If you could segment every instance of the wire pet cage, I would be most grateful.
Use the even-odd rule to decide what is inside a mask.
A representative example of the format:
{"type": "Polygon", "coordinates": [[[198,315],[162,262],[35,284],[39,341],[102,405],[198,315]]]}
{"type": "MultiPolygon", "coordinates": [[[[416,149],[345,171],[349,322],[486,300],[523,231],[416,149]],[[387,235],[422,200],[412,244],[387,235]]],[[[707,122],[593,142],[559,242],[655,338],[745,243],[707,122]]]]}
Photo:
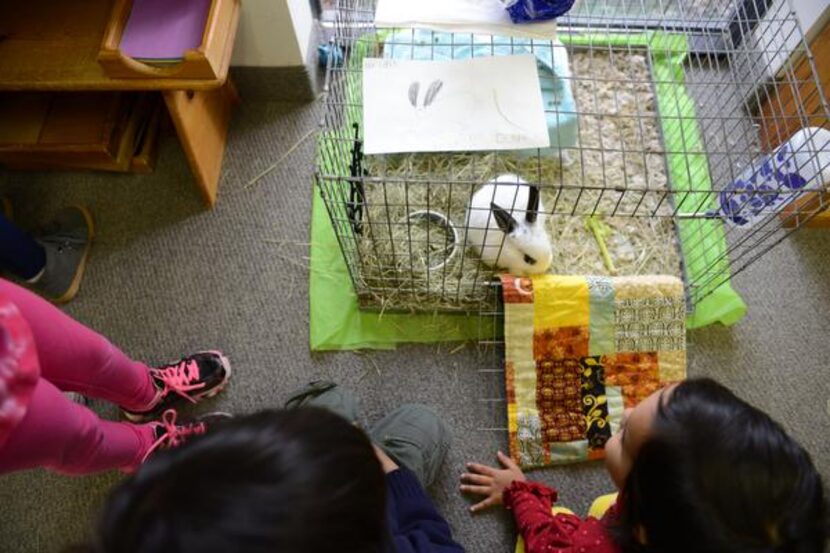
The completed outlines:
{"type": "Polygon", "coordinates": [[[485,265],[466,241],[465,210],[477,188],[507,172],[539,187],[553,249],[551,272],[562,274],[677,274],[684,279],[691,309],[729,290],[728,281],[828,205],[823,185],[830,183],[829,110],[804,36],[789,2],[760,0],[579,0],[568,15],[559,19],[556,40],[521,39],[415,28],[379,29],[373,25],[374,0],[339,0],[332,41],[346,56],[341,65],[330,55],[326,84],[326,110],[320,137],[316,179],[362,307],[398,310],[492,312],[498,295],[494,277],[501,270],[485,265]],[[529,53],[537,58],[552,148],[542,150],[364,155],[362,148],[362,62],[364,58],[443,59],[529,53]]]}

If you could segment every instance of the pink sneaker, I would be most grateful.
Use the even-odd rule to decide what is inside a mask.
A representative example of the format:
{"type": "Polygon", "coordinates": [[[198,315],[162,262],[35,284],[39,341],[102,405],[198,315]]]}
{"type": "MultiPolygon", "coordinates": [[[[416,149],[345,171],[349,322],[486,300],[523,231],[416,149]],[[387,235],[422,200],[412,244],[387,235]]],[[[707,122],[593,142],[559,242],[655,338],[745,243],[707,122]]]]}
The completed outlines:
{"type": "Polygon", "coordinates": [[[228,359],[219,351],[203,351],[184,358],[178,362],[152,369],[150,373],[158,390],[157,396],[149,409],[142,411],[133,411],[122,409],[124,416],[132,422],[144,422],[157,417],[159,413],[166,411],[182,401],[187,401],[194,404],[203,399],[213,397],[223,390],[231,376],[231,367],[228,359]]]}
{"type": "Polygon", "coordinates": [[[218,412],[204,415],[192,422],[177,424],[177,412],[173,409],[167,409],[162,415],[154,430],[156,439],[147,451],[142,459],[143,464],[152,454],[159,450],[177,447],[185,443],[190,437],[205,434],[210,428],[224,420],[232,418],[231,414],[218,412]]]}

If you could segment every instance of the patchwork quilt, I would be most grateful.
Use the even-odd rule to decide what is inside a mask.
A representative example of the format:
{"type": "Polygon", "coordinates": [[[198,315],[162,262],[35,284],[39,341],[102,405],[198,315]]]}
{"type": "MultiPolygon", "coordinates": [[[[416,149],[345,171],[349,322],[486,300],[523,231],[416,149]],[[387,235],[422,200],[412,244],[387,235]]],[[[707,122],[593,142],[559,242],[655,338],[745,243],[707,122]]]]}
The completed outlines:
{"type": "Polygon", "coordinates": [[[523,469],[603,458],[605,443],[618,428],[625,408],[632,407],[656,390],[686,377],[685,295],[682,281],[672,276],[597,277],[544,275],[525,277],[503,275],[502,282],[505,317],[505,365],[510,453],[523,469]]]}

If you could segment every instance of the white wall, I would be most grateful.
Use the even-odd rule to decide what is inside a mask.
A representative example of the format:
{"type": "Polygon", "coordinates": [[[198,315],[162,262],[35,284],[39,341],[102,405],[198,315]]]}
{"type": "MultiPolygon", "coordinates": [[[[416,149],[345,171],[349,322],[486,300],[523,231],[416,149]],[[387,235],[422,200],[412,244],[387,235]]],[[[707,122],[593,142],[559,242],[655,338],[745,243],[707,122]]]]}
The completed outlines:
{"type": "Polygon", "coordinates": [[[310,44],[309,43],[311,37],[313,22],[313,17],[309,0],[288,0],[288,6],[294,26],[295,31],[301,51],[302,57],[305,61],[310,44]]]}
{"type": "Polygon", "coordinates": [[[805,35],[810,35],[812,30],[814,32],[818,31],[818,25],[819,19],[823,12],[830,10],[830,6],[826,0],[792,0],[793,6],[800,22],[805,35]]]}
{"type": "Polygon", "coordinates": [[[257,66],[280,67],[304,65],[308,52],[312,29],[313,19],[309,0],[241,0],[241,12],[232,65],[241,66],[257,66]]]}

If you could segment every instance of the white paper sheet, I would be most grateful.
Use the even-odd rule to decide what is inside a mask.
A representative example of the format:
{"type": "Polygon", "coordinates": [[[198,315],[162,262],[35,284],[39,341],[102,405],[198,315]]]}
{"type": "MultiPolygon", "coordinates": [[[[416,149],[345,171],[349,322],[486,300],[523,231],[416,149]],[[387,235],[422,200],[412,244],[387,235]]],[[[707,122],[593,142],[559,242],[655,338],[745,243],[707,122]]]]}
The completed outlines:
{"type": "Polygon", "coordinates": [[[378,0],[375,15],[375,25],[380,28],[421,27],[444,31],[469,32],[479,34],[489,34],[550,40],[556,38],[556,21],[550,21],[527,24],[513,24],[507,12],[499,0],[378,0]]]}
{"type": "Polygon", "coordinates": [[[488,57],[447,61],[415,61],[369,58],[363,59],[363,91],[364,151],[368,154],[447,151],[504,150],[550,147],[550,143],[535,57],[530,55],[488,57]]]}

